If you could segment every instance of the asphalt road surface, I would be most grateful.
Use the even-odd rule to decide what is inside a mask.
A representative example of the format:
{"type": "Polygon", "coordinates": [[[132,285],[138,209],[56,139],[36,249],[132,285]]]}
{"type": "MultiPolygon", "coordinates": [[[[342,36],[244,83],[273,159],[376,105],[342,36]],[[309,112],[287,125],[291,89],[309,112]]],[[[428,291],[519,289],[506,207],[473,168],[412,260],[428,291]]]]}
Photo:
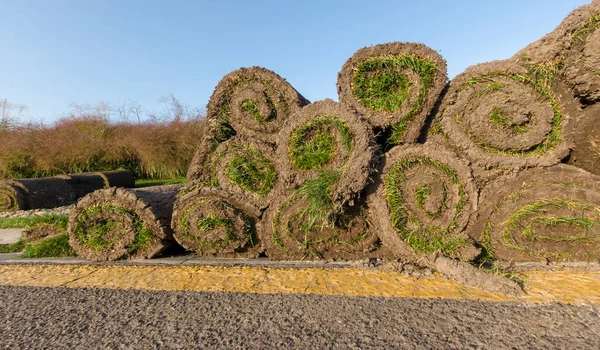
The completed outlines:
{"type": "Polygon", "coordinates": [[[87,349],[170,349],[217,348],[280,349],[316,349],[461,348],[481,348],[492,349],[513,348],[598,349],[600,345],[600,308],[591,306],[543,305],[427,299],[408,299],[299,295],[282,295],[81,289],[23,287],[0,287],[0,345],[6,349],[40,349],[44,348],[87,349]]]}

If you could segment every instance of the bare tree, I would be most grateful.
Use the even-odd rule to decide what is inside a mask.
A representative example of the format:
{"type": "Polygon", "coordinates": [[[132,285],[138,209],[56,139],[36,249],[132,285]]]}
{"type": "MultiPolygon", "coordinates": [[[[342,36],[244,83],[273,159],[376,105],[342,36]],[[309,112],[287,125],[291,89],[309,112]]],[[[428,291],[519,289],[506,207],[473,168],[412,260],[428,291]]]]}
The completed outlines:
{"type": "Polygon", "coordinates": [[[15,104],[10,102],[6,98],[0,99],[0,129],[8,129],[12,127],[18,123],[18,119],[24,114],[28,107],[24,105],[15,104]]]}

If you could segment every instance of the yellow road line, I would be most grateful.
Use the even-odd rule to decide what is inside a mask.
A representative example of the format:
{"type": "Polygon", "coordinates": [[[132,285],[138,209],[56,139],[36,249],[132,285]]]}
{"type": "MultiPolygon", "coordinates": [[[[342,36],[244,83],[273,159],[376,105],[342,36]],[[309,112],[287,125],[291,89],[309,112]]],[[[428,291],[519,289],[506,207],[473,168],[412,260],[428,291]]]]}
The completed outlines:
{"type": "Polygon", "coordinates": [[[526,296],[512,297],[487,292],[463,285],[435,274],[429,277],[412,278],[397,272],[371,269],[343,268],[326,269],[320,268],[273,268],[222,266],[122,266],[74,265],[26,265],[8,264],[0,266],[0,286],[24,286],[153,290],[213,292],[229,292],[332,295],[462,299],[490,301],[520,301],[540,303],[557,302],[577,304],[591,304],[600,305],[600,272],[554,271],[526,271],[522,277],[525,283],[526,296]]]}

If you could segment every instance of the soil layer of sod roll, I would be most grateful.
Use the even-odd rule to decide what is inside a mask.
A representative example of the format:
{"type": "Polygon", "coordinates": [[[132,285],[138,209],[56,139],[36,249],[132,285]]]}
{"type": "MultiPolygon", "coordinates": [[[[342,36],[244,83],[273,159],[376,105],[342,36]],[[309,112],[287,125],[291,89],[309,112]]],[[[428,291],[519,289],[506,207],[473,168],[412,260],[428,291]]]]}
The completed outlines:
{"type": "Polygon", "coordinates": [[[543,68],[553,66],[560,70],[560,78],[566,80],[576,95],[580,97],[585,104],[600,101],[600,1],[595,0],[590,4],[579,7],[566,17],[556,29],[539,40],[531,44],[516,54],[513,58],[525,63],[533,63],[543,68]]]}
{"type": "Polygon", "coordinates": [[[486,169],[505,169],[514,170],[527,167],[554,165],[568,155],[570,146],[564,132],[567,121],[560,102],[551,90],[532,76],[526,68],[508,61],[496,61],[473,66],[452,80],[447,94],[441,107],[441,127],[451,144],[455,146],[473,162],[486,169]]]}
{"type": "Polygon", "coordinates": [[[7,180],[0,180],[0,211],[9,211],[53,208],[72,204],[77,198],[75,192],[67,180],[55,177],[39,178],[7,180]]]}
{"type": "Polygon", "coordinates": [[[200,180],[193,181],[194,185],[186,186],[186,189],[191,190],[202,187],[220,187],[244,199],[244,201],[260,209],[266,208],[279,190],[281,183],[279,176],[281,170],[277,161],[274,149],[272,145],[240,135],[236,135],[218,146],[211,156],[204,170],[207,175],[200,180]]]}
{"type": "Polygon", "coordinates": [[[463,232],[472,214],[477,210],[478,194],[468,162],[460,158],[457,154],[438,144],[427,143],[423,145],[398,145],[387,153],[381,171],[381,177],[375,180],[376,191],[369,195],[369,209],[376,226],[383,245],[402,257],[414,258],[414,254],[441,253],[447,256],[469,260],[475,257],[480,252],[473,247],[471,239],[463,232]]]}
{"type": "Polygon", "coordinates": [[[310,104],[295,114],[288,120],[278,136],[276,161],[281,162],[282,174],[281,178],[290,187],[298,187],[304,184],[306,180],[319,178],[330,183],[323,188],[330,196],[335,211],[340,211],[345,204],[352,205],[354,200],[367,184],[369,178],[375,169],[376,154],[378,150],[374,136],[368,123],[361,117],[343,108],[340,104],[330,100],[324,100],[310,104]]]}
{"type": "Polygon", "coordinates": [[[267,256],[274,260],[304,260],[327,259],[357,259],[373,257],[378,246],[378,238],[361,208],[354,207],[352,211],[341,214],[336,214],[326,208],[315,207],[312,201],[304,196],[302,192],[296,192],[286,196],[282,196],[278,201],[274,202],[264,214],[258,228],[261,241],[265,247],[267,256]]]}
{"type": "Polygon", "coordinates": [[[187,249],[204,256],[233,257],[255,257],[261,252],[262,248],[255,234],[255,225],[260,213],[258,209],[248,204],[246,200],[221,188],[205,187],[188,191],[182,191],[182,195],[176,201],[173,213],[172,224],[174,231],[174,236],[178,243],[187,249]]]}
{"type": "Polygon", "coordinates": [[[422,44],[393,42],[360,49],[346,62],[338,76],[338,91],[340,103],[363,114],[371,125],[381,128],[392,126],[391,136],[387,143],[395,144],[416,142],[427,116],[432,110],[446,84],[446,62],[437,52],[422,44]]]}
{"type": "Polygon", "coordinates": [[[75,192],[76,198],[80,198],[87,194],[99,189],[111,187],[116,187],[133,188],[135,185],[135,177],[132,172],[125,170],[118,170],[114,171],[93,172],[62,175],[56,176],[58,177],[67,180],[75,192]]]}
{"type": "Polygon", "coordinates": [[[92,261],[110,261],[128,258],[151,258],[158,255],[173,243],[173,234],[170,226],[175,198],[181,187],[180,185],[166,185],[138,189],[112,188],[99,190],[87,195],[78,201],[77,205],[70,213],[68,226],[69,242],[75,251],[77,255],[92,261]]]}
{"type": "Polygon", "coordinates": [[[553,261],[597,261],[600,257],[600,178],[583,170],[567,165],[560,164],[549,168],[538,168],[525,171],[516,176],[502,178],[488,185],[482,192],[478,215],[469,229],[469,234],[484,245],[488,259],[510,262],[553,261]]]}
{"type": "Polygon", "coordinates": [[[270,70],[259,67],[238,69],[226,75],[218,84],[208,103],[206,120],[202,140],[188,171],[188,179],[194,180],[201,176],[207,160],[218,144],[237,134],[243,135],[266,142],[274,143],[277,134],[289,116],[298,110],[309,102],[289,84],[286,80],[270,70]]]}

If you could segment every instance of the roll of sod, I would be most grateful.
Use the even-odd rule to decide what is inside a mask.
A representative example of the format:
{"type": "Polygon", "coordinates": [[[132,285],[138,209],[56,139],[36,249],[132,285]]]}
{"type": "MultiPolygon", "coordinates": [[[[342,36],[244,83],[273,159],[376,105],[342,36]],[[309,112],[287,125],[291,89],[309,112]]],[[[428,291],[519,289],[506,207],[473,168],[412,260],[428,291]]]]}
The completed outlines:
{"type": "Polygon", "coordinates": [[[251,205],[262,209],[267,207],[280,186],[279,176],[280,170],[276,161],[274,147],[269,144],[240,135],[237,135],[220,144],[210,158],[206,173],[210,173],[210,177],[203,181],[195,181],[194,185],[187,188],[195,188],[211,186],[220,187],[238,196],[251,205]]]}
{"type": "Polygon", "coordinates": [[[473,247],[471,239],[463,232],[471,216],[477,210],[478,193],[473,181],[471,170],[467,162],[443,146],[433,143],[427,143],[423,145],[398,145],[386,154],[381,177],[376,179],[377,189],[369,198],[369,209],[375,223],[383,245],[394,251],[401,257],[414,257],[413,253],[422,254],[440,252],[447,256],[467,260],[474,258],[479,252],[473,247]]]}
{"type": "Polygon", "coordinates": [[[216,145],[236,134],[243,135],[266,142],[275,142],[276,136],[288,117],[309,102],[300,94],[284,79],[275,73],[267,69],[259,67],[252,67],[239,69],[228,74],[219,82],[207,106],[207,125],[204,138],[188,171],[188,179],[196,179],[197,174],[201,173],[207,159],[216,145]]]}
{"type": "Polygon", "coordinates": [[[9,211],[53,208],[68,205],[76,201],[76,195],[73,189],[65,179],[51,177],[49,178],[38,178],[11,180],[0,180],[0,211],[9,211]]]}
{"type": "Polygon", "coordinates": [[[375,155],[378,149],[376,145],[374,136],[368,124],[364,119],[345,109],[338,103],[331,100],[324,100],[310,104],[295,114],[288,120],[278,136],[277,161],[282,163],[282,181],[297,187],[305,183],[307,179],[321,178],[321,182],[316,184],[322,187],[324,191],[329,193],[335,211],[339,211],[348,202],[351,206],[354,199],[364,188],[367,184],[369,177],[375,169],[375,155]]]}
{"type": "Polygon", "coordinates": [[[374,233],[363,213],[332,215],[330,211],[322,211],[299,192],[286,196],[273,203],[265,213],[259,225],[258,229],[261,241],[266,249],[267,256],[274,260],[303,260],[326,259],[360,259],[366,257],[377,248],[378,238],[374,233]]]}
{"type": "Polygon", "coordinates": [[[175,198],[181,187],[180,185],[167,185],[135,189],[117,188],[113,187],[96,191],[80,199],[70,214],[68,227],[69,241],[77,255],[92,261],[110,261],[128,258],[134,259],[141,258],[151,258],[158,255],[173,243],[172,231],[170,224],[175,198]]]}
{"type": "Polygon", "coordinates": [[[200,255],[221,257],[232,256],[256,257],[261,251],[261,246],[254,231],[254,226],[261,213],[258,209],[250,205],[243,199],[220,188],[204,187],[188,192],[184,190],[184,194],[177,199],[173,212],[172,225],[175,233],[174,237],[183,247],[200,255]]]}
{"type": "Polygon", "coordinates": [[[600,101],[600,29],[600,2],[595,1],[590,4],[579,7],[566,17],[557,28],[537,41],[532,43],[517,53],[513,58],[526,64],[533,63],[539,67],[535,68],[537,73],[546,73],[548,68],[556,69],[560,75],[560,79],[565,78],[577,96],[581,98],[585,104],[600,101]]]}
{"type": "Polygon", "coordinates": [[[570,145],[565,138],[564,131],[567,120],[563,114],[561,105],[551,90],[530,76],[526,68],[507,61],[497,61],[473,66],[452,80],[442,106],[441,127],[451,143],[455,146],[473,162],[487,169],[495,168],[514,169],[537,166],[548,166],[556,164],[568,154],[570,145]]]}
{"type": "Polygon", "coordinates": [[[446,84],[446,62],[437,52],[422,44],[393,42],[360,49],[346,62],[338,76],[337,84],[340,103],[362,114],[373,126],[381,128],[391,126],[392,132],[388,143],[395,144],[416,142],[428,114],[432,111],[446,84]]]}
{"type": "Polygon", "coordinates": [[[525,171],[516,176],[500,179],[488,185],[482,192],[478,216],[469,230],[470,235],[483,244],[489,258],[506,262],[549,261],[597,261],[600,257],[600,177],[568,165],[561,164],[548,168],[538,168],[525,171]]]}

